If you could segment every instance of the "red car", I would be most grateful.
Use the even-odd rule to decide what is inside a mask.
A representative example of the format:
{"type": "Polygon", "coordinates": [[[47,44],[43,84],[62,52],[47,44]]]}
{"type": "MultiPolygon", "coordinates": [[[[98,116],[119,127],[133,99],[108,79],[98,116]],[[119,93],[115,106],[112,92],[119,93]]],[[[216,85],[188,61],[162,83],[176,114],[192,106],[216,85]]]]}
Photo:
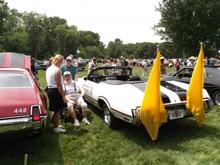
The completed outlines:
{"type": "Polygon", "coordinates": [[[47,113],[46,112],[46,98],[39,86],[34,76],[31,71],[31,60],[30,56],[25,55],[16,53],[0,53],[0,133],[21,130],[30,130],[32,134],[40,133],[42,127],[46,126],[47,113]]]}

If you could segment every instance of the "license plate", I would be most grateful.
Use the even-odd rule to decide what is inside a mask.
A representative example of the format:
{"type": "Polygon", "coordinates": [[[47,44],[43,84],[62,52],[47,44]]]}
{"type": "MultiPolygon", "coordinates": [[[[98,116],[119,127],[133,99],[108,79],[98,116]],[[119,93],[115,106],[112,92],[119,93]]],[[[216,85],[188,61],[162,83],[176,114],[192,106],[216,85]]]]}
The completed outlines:
{"type": "Polygon", "coordinates": [[[170,121],[171,120],[182,118],[184,117],[184,111],[180,109],[178,110],[168,111],[170,121]]]}

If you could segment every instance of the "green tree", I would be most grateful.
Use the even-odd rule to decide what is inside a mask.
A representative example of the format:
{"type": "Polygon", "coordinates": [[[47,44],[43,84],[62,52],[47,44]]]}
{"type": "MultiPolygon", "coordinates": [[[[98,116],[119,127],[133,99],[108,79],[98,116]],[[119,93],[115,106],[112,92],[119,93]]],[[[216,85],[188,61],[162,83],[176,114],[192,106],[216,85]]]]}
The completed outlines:
{"type": "Polygon", "coordinates": [[[41,53],[46,57],[54,55],[57,52],[59,52],[59,40],[57,40],[56,26],[57,27],[59,25],[66,25],[67,23],[68,22],[64,19],[57,17],[46,17],[46,15],[43,19],[43,42],[42,49],[41,53]]]}
{"type": "Polygon", "coordinates": [[[7,20],[7,18],[9,14],[9,8],[6,2],[3,1],[5,0],[0,0],[0,36],[2,36],[2,35],[6,29],[5,24],[5,23],[7,20]]]}
{"type": "Polygon", "coordinates": [[[78,37],[78,33],[76,27],[72,26],[70,27],[67,25],[58,25],[55,29],[56,35],[56,39],[58,42],[59,52],[65,56],[68,56],[70,54],[76,54],[77,49],[79,45],[78,37]]]}
{"type": "Polygon", "coordinates": [[[86,47],[87,46],[98,46],[100,43],[100,37],[98,33],[96,33],[89,31],[79,31],[79,37],[81,45],[86,47]]]}
{"type": "Polygon", "coordinates": [[[28,42],[30,50],[30,55],[38,59],[39,58],[43,58],[43,54],[41,54],[42,47],[43,43],[43,36],[44,32],[43,23],[44,16],[33,12],[29,13],[25,13],[27,12],[23,13],[23,19],[25,28],[28,33],[28,42]]]}
{"type": "Polygon", "coordinates": [[[119,39],[115,39],[114,43],[113,41],[110,41],[106,49],[106,53],[107,53],[109,57],[114,58],[118,58],[123,55],[123,51],[124,47],[123,41],[122,41],[119,39]]]}
{"type": "Polygon", "coordinates": [[[0,43],[0,50],[5,51],[11,51],[23,53],[28,53],[29,51],[27,44],[28,44],[27,37],[28,39],[28,34],[26,33],[23,25],[22,22],[21,14],[16,10],[14,9],[10,10],[7,6],[7,4],[2,1],[0,1],[1,6],[0,7],[1,26],[0,43]]]}
{"type": "Polygon", "coordinates": [[[219,40],[220,22],[220,7],[220,1],[212,0],[163,0],[160,4],[158,10],[161,14],[161,19],[159,23],[154,27],[157,31],[162,37],[164,39],[169,42],[172,42],[176,50],[183,56],[189,56],[198,54],[199,44],[200,41],[204,42],[207,51],[205,55],[213,55],[218,50],[216,49],[220,47],[219,43],[220,39],[219,40]]]}
{"type": "Polygon", "coordinates": [[[104,57],[104,52],[105,54],[104,48],[104,44],[100,41],[100,37],[98,33],[96,33],[89,31],[79,31],[78,34],[79,42],[79,46],[78,48],[85,58],[90,58],[94,56],[101,58],[104,57]]]}
{"type": "Polygon", "coordinates": [[[29,54],[30,51],[28,45],[28,33],[27,33],[24,31],[16,31],[18,32],[14,32],[9,34],[5,36],[4,37],[4,43],[3,41],[4,48],[5,50],[13,52],[17,52],[27,54],[29,54]]]}

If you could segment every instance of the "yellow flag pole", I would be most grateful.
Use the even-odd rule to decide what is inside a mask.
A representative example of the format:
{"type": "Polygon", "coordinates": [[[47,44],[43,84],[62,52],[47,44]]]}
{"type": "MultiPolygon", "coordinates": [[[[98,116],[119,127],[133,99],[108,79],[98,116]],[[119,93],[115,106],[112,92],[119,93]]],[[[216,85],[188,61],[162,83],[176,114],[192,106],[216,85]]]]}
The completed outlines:
{"type": "Polygon", "coordinates": [[[203,96],[202,92],[204,83],[204,54],[202,45],[203,45],[201,41],[200,46],[201,46],[200,49],[196,64],[194,68],[192,76],[190,82],[189,87],[187,91],[187,108],[191,111],[199,126],[201,126],[204,121],[205,117],[205,113],[203,100],[203,96]]]}
{"type": "Polygon", "coordinates": [[[158,136],[158,134],[159,128],[161,124],[166,122],[167,121],[167,117],[164,105],[163,104],[162,99],[160,93],[160,55],[159,46],[157,46],[157,55],[154,61],[145,90],[140,110],[140,119],[143,124],[144,125],[152,140],[156,140],[158,136]]]}

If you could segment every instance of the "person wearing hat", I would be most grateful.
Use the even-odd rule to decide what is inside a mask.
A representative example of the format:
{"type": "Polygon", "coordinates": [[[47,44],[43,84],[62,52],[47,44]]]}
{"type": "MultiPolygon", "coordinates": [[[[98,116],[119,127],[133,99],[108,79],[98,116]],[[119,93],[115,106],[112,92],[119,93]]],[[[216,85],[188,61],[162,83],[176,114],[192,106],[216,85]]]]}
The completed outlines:
{"type": "Polygon", "coordinates": [[[61,67],[61,70],[63,75],[65,71],[69,71],[71,73],[72,79],[77,80],[77,67],[72,64],[73,60],[71,56],[69,56],[66,58],[65,65],[64,63],[61,67]]]}
{"type": "Polygon", "coordinates": [[[93,69],[97,67],[97,61],[95,57],[93,57],[91,62],[89,62],[88,67],[88,75],[92,70],[93,69]]]}
{"type": "Polygon", "coordinates": [[[194,65],[194,59],[195,59],[192,55],[187,61],[187,66],[190,67],[194,65]]]}
{"type": "Polygon", "coordinates": [[[89,125],[90,123],[87,118],[87,105],[83,98],[84,93],[82,89],[77,83],[78,82],[74,81],[71,77],[71,73],[69,71],[65,71],[63,75],[64,79],[63,88],[65,95],[66,98],[68,102],[67,103],[68,111],[69,111],[72,118],[74,122],[73,126],[78,126],[80,125],[78,120],[76,117],[75,111],[74,110],[74,106],[77,105],[82,109],[82,115],[83,117],[82,122],[83,122],[89,125]]]}
{"type": "Polygon", "coordinates": [[[162,56],[160,57],[161,63],[161,74],[166,74],[167,72],[166,71],[166,67],[164,63],[165,58],[162,56]]]}

